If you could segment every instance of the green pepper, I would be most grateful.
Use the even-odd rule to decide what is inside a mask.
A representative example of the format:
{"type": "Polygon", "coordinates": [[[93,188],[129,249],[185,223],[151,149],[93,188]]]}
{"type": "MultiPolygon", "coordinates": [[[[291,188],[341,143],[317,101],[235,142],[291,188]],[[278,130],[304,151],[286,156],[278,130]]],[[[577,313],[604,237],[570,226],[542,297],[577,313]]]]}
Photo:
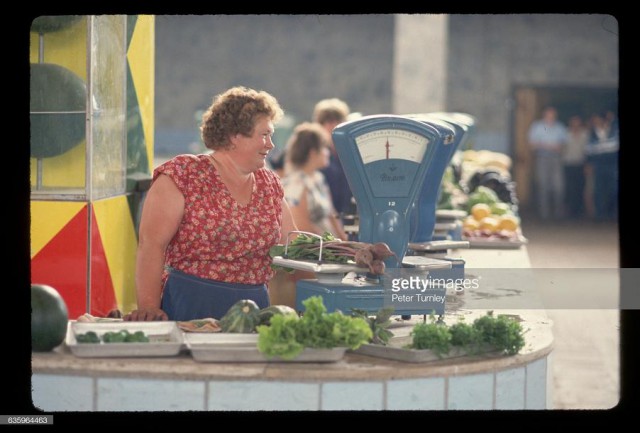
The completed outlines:
{"type": "Polygon", "coordinates": [[[136,331],[136,332],[132,334],[130,333],[126,336],[125,341],[126,342],[147,342],[150,340],[146,336],[143,331],[136,331]]]}
{"type": "Polygon", "coordinates": [[[96,333],[92,331],[88,331],[88,332],[84,334],[80,334],[76,336],[76,339],[78,343],[100,343],[100,340],[96,333]]]}
{"type": "Polygon", "coordinates": [[[125,342],[125,339],[128,333],[128,331],[122,331],[118,332],[108,332],[103,335],[103,341],[106,343],[120,343],[125,342]]]}

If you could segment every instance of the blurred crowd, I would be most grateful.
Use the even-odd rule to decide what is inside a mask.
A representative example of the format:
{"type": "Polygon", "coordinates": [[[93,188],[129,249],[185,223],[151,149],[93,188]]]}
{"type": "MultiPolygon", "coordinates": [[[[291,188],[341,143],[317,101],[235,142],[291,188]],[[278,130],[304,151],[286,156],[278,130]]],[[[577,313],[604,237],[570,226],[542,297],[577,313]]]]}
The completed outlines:
{"type": "Polygon", "coordinates": [[[585,218],[603,221],[616,220],[618,205],[618,169],[619,127],[616,114],[612,111],[592,114],[588,119],[577,115],[570,116],[566,125],[559,120],[556,108],[547,106],[543,111],[540,119],[533,122],[529,130],[528,139],[535,156],[535,179],[536,209],[539,217],[543,219],[581,219],[585,218]]]}

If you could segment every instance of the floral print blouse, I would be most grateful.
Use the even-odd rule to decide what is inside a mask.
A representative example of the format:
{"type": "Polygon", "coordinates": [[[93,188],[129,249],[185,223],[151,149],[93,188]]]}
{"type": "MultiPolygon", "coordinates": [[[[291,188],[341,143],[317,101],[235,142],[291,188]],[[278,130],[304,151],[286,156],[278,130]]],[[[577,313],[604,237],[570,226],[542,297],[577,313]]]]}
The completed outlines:
{"type": "MultiPolygon", "coordinates": [[[[241,205],[232,197],[207,155],[184,155],[177,156],[156,168],[153,174],[153,181],[162,173],[171,178],[185,198],[184,215],[177,232],[169,244],[165,254],[165,268],[170,267],[198,277],[231,283],[248,284],[264,284],[273,276],[269,248],[279,242],[281,233],[283,188],[277,175],[264,167],[254,172],[255,180],[249,205],[241,205]]],[[[163,280],[169,275],[165,272],[163,280]]]]}

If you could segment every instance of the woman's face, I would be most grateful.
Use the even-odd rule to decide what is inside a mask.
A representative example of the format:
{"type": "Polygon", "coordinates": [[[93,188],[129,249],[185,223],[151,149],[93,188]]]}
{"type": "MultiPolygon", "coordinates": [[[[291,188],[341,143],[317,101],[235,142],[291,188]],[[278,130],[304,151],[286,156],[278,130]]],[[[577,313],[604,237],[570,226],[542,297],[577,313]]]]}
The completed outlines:
{"type": "Polygon", "coordinates": [[[328,166],[329,164],[330,149],[326,146],[321,146],[320,149],[312,151],[312,155],[314,163],[316,169],[322,169],[328,166]]]}
{"type": "Polygon", "coordinates": [[[234,147],[230,151],[238,164],[249,172],[255,171],[265,166],[265,161],[269,152],[275,147],[271,139],[274,132],[274,125],[270,118],[264,116],[258,118],[254,126],[253,134],[249,137],[239,134],[231,137],[231,142],[234,147]]]}

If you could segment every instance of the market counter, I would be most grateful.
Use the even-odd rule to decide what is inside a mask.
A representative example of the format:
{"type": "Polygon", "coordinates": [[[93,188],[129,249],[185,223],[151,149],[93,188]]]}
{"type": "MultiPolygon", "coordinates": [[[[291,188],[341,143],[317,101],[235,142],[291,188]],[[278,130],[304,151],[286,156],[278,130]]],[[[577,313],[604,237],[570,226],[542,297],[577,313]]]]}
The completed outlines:
{"type": "MultiPolygon", "coordinates": [[[[525,331],[525,347],[515,356],[481,355],[439,360],[426,363],[408,363],[367,356],[348,352],[342,361],[331,363],[212,363],[194,361],[188,352],[181,352],[178,356],[163,358],[78,358],[63,345],[48,353],[34,353],[32,357],[32,393],[34,405],[47,413],[59,411],[167,411],[268,410],[435,410],[458,409],[546,409],[551,405],[551,356],[553,344],[552,325],[543,310],[515,310],[525,331]]],[[[529,267],[527,252],[524,247],[518,250],[459,250],[460,255],[477,267],[495,264],[499,256],[502,266],[529,267]]],[[[391,331],[405,331],[422,318],[415,316],[410,320],[395,324],[391,331]]],[[[471,318],[482,312],[460,309],[446,316],[462,315],[471,318]]]]}

